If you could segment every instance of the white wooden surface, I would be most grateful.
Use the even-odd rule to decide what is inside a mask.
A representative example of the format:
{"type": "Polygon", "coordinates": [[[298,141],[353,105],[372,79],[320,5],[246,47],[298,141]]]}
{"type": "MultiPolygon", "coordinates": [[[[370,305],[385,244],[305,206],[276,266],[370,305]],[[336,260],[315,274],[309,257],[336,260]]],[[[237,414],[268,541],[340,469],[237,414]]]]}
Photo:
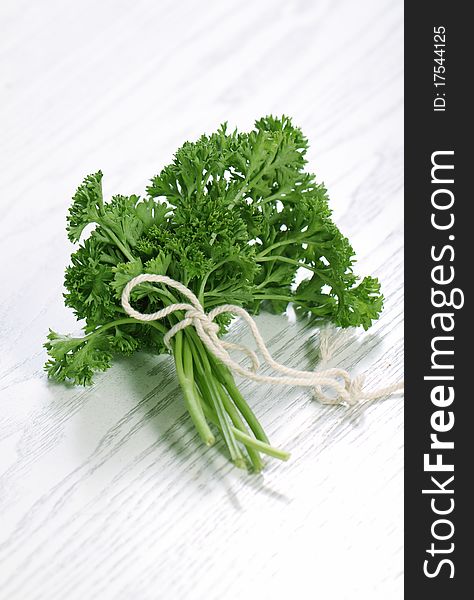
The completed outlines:
{"type": "MultiPolygon", "coordinates": [[[[233,468],[218,448],[202,448],[185,412],[170,360],[143,355],[118,363],[88,390],[49,384],[41,370],[46,357],[42,345],[49,326],[64,332],[78,329],[73,316],[62,304],[62,275],[72,249],[65,236],[65,215],[72,192],[85,174],[102,168],[106,193],[139,193],[180,144],[228,119],[230,125],[248,129],[255,118],[268,113],[292,115],[312,142],[309,167],[328,185],[337,222],[358,251],[360,273],[375,273],[382,282],[387,306],[378,324],[339,354],[335,362],[359,373],[369,368],[368,387],[402,378],[402,1],[220,1],[84,0],[80,2],[3,0],[0,5],[0,172],[0,252],[2,287],[0,315],[0,596],[1,600],[152,599],[400,599],[402,595],[402,398],[391,398],[360,411],[320,406],[302,389],[274,389],[243,381],[241,387],[275,442],[293,452],[290,463],[269,462],[263,476],[249,476],[233,468]]],[[[317,357],[314,330],[275,315],[257,319],[277,359],[312,368],[317,357]]],[[[248,339],[237,323],[231,336],[248,339]]]]}

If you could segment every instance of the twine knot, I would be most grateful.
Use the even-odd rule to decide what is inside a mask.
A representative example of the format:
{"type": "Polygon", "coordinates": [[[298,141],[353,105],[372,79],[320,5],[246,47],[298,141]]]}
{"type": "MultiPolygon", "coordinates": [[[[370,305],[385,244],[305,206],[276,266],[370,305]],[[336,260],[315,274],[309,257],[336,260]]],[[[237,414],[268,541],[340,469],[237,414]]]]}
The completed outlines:
{"type": "Polygon", "coordinates": [[[193,324],[196,330],[202,330],[205,334],[211,338],[218,335],[220,329],[218,324],[211,320],[202,308],[197,308],[192,306],[186,310],[184,318],[167,332],[164,337],[164,345],[170,350],[172,349],[171,344],[171,340],[177,332],[193,324]]]}

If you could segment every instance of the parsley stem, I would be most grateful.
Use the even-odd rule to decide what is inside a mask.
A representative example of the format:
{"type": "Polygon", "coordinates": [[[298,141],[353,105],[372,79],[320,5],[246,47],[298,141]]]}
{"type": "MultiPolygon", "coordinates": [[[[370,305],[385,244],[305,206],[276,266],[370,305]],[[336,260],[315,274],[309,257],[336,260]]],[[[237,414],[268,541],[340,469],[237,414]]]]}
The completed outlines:
{"type": "Polygon", "coordinates": [[[84,337],[84,341],[90,339],[96,335],[105,331],[113,327],[119,326],[125,324],[133,324],[148,325],[152,326],[156,328],[162,333],[166,333],[166,328],[162,325],[158,323],[154,322],[145,322],[137,320],[131,317],[126,318],[118,319],[105,324],[99,327],[85,336],[84,337]]]}
{"type": "MultiPolygon", "coordinates": [[[[246,446],[248,451],[251,447],[254,450],[284,461],[288,461],[291,455],[287,452],[274,447],[269,444],[251,437],[247,434],[234,426],[231,427],[237,440],[246,446]]],[[[206,403],[203,406],[206,417],[218,427],[217,417],[210,407],[206,403]]]]}
{"type": "MultiPolygon", "coordinates": [[[[220,396],[225,409],[230,417],[234,427],[242,432],[247,433],[246,427],[238,412],[237,408],[227,394],[221,382],[217,378],[216,383],[216,388],[220,396]]],[[[206,386],[199,380],[202,378],[214,377],[214,371],[211,371],[209,363],[206,364],[207,370],[203,365],[201,355],[198,351],[197,361],[198,371],[199,372],[198,381],[199,387],[205,389],[206,386]]],[[[253,448],[246,448],[251,462],[255,471],[258,472],[263,468],[263,464],[258,453],[253,448]]],[[[189,341],[195,348],[193,340],[189,341]]],[[[210,409],[214,405],[210,402],[210,409]]],[[[217,418],[217,414],[215,414],[216,420],[217,418]]]]}
{"type": "MultiPolygon", "coordinates": [[[[237,431],[238,431],[247,435],[251,439],[242,420],[236,407],[223,388],[220,384],[218,390],[220,396],[224,407],[230,418],[233,424],[233,428],[235,436],[238,440],[237,431]]],[[[259,472],[262,469],[263,465],[258,453],[251,446],[246,448],[255,471],[259,472]]]]}
{"type": "Polygon", "coordinates": [[[261,452],[278,459],[285,461],[289,460],[291,455],[287,452],[274,447],[260,440],[251,437],[242,431],[233,427],[234,433],[236,438],[248,447],[250,447],[257,451],[261,452]]]}
{"type": "Polygon", "coordinates": [[[182,332],[178,332],[175,337],[174,348],[173,354],[178,377],[183,393],[187,409],[196,428],[201,438],[208,447],[215,443],[215,439],[205,418],[201,404],[195,393],[193,382],[192,366],[185,350],[183,350],[183,339],[182,332]],[[185,369],[189,369],[187,373],[185,369]]]}
{"type": "MultiPolygon", "coordinates": [[[[221,397],[225,409],[229,415],[235,428],[247,434],[247,429],[245,424],[239,415],[238,408],[229,396],[222,378],[216,368],[221,369],[227,369],[220,362],[216,362],[213,358],[204,348],[200,351],[196,342],[200,341],[192,330],[188,330],[189,342],[192,345],[197,367],[198,375],[198,384],[199,388],[203,388],[203,396],[206,397],[205,389],[206,387],[201,380],[201,378],[215,377],[217,373],[216,387],[221,397]]],[[[257,451],[245,444],[249,457],[255,471],[258,472],[263,468],[263,464],[257,451]]],[[[263,435],[264,440],[268,441],[260,425],[249,408],[253,421],[257,423],[263,435]]],[[[255,428],[255,423],[248,423],[251,429],[255,428]]],[[[212,410],[213,402],[209,402],[209,409],[212,410]]],[[[215,418],[213,422],[217,421],[217,415],[214,413],[215,418]]],[[[233,377],[228,373],[229,379],[233,377]]]]}
{"type": "Polygon", "coordinates": [[[283,262],[307,269],[315,273],[320,273],[320,270],[317,269],[300,261],[286,257],[278,255],[272,255],[270,256],[264,256],[257,259],[256,262],[261,262],[278,261],[283,262]]]}
{"type": "Polygon", "coordinates": [[[238,389],[233,377],[227,367],[226,367],[219,361],[210,356],[212,367],[223,384],[240,412],[242,414],[256,438],[264,442],[269,443],[269,441],[262,426],[246,401],[238,389]]]}
{"type": "Polygon", "coordinates": [[[233,432],[230,427],[222,399],[218,389],[218,383],[212,373],[205,368],[206,373],[202,379],[203,387],[207,390],[209,398],[211,399],[213,408],[216,414],[225,441],[233,461],[239,468],[245,468],[245,462],[238,446],[233,432]]]}
{"type": "Polygon", "coordinates": [[[255,295],[252,300],[273,300],[289,302],[293,302],[295,299],[294,297],[274,294],[264,294],[260,295],[255,295]]]}
{"type": "Polygon", "coordinates": [[[264,256],[271,252],[275,249],[281,246],[293,244],[304,243],[309,245],[312,244],[317,244],[318,242],[307,239],[303,237],[299,238],[298,237],[294,238],[288,238],[275,243],[267,247],[255,256],[257,262],[264,256]]]}
{"type": "Polygon", "coordinates": [[[126,247],[119,239],[116,234],[105,225],[101,223],[101,226],[106,233],[107,233],[110,238],[119,248],[128,260],[133,262],[135,259],[134,257],[126,247]]]}

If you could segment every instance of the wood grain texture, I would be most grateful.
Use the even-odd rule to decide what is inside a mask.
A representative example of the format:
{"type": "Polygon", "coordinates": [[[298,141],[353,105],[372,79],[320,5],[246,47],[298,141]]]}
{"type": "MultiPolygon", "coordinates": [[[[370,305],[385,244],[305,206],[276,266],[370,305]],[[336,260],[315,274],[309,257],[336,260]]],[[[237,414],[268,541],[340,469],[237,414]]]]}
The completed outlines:
{"type": "MultiPolygon", "coordinates": [[[[292,115],[311,141],[309,164],[329,189],[336,220],[356,248],[361,274],[375,273],[382,281],[387,306],[378,324],[341,350],[334,362],[357,373],[367,371],[368,388],[401,379],[403,350],[402,119],[402,3],[397,1],[192,1],[112,0],[74,2],[3,0],[0,6],[0,118],[1,132],[0,256],[3,290],[0,311],[0,599],[5,600],[157,600],[326,598],[331,599],[402,599],[403,399],[394,397],[362,409],[320,406],[304,389],[273,388],[243,381],[241,387],[275,443],[293,452],[291,462],[269,461],[263,476],[249,476],[231,467],[221,447],[204,450],[185,412],[170,359],[141,355],[119,362],[87,389],[54,385],[45,380],[43,342],[49,326],[65,332],[77,329],[75,318],[62,304],[62,274],[71,250],[65,235],[65,216],[71,194],[85,174],[102,168],[106,194],[140,192],[181,143],[228,120],[230,125],[248,129],[255,118],[270,113],[292,115]]],[[[317,330],[281,316],[262,315],[257,321],[274,357],[291,365],[313,368],[317,357],[317,330]]],[[[238,322],[230,333],[233,340],[251,340],[238,322]]]]}

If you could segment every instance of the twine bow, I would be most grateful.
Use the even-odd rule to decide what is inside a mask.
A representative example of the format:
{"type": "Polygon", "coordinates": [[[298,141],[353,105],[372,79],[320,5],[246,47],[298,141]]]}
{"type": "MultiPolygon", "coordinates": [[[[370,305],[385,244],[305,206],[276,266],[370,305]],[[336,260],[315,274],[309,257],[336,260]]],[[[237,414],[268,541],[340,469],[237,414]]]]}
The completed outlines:
{"type": "MultiPolygon", "coordinates": [[[[228,303],[217,307],[206,313],[199,300],[191,290],[181,283],[167,276],[151,274],[141,274],[129,281],[123,290],[121,301],[125,312],[131,317],[143,322],[160,320],[177,311],[184,311],[184,318],[170,328],[164,337],[164,345],[171,350],[171,341],[174,335],[188,326],[193,326],[202,342],[210,352],[232,371],[250,380],[279,385],[294,385],[312,388],[315,395],[322,403],[354,405],[363,400],[369,401],[403,390],[403,383],[397,383],[370,393],[363,392],[363,375],[352,379],[346,370],[335,368],[317,371],[306,371],[294,369],[281,364],[274,360],[269,352],[254,320],[244,308],[228,303]],[[189,302],[172,304],[154,313],[148,314],[141,313],[133,308],[130,303],[130,294],[135,287],[146,282],[163,284],[180,292],[189,302]],[[242,318],[250,329],[258,348],[266,363],[281,376],[258,374],[260,362],[255,352],[246,346],[226,341],[218,337],[219,327],[215,320],[217,316],[224,313],[228,313],[242,318]],[[228,350],[236,350],[246,355],[253,364],[249,370],[231,357],[228,350]]],[[[327,362],[329,356],[329,347],[328,340],[323,338],[321,342],[322,359],[327,362]]]]}

